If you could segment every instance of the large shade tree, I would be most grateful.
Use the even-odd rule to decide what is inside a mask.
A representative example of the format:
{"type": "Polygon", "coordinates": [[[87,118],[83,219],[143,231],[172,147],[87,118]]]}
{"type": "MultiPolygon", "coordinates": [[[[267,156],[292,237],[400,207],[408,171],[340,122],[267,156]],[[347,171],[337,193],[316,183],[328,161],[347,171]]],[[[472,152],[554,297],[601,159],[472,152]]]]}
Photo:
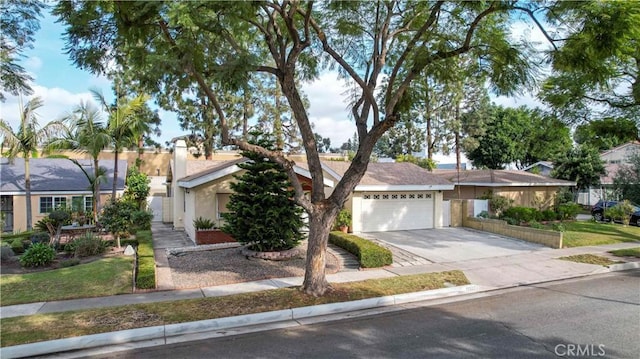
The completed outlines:
{"type": "Polygon", "coordinates": [[[136,74],[152,95],[162,89],[184,89],[195,84],[205,93],[219,121],[222,142],[269,158],[284,168],[295,190],[295,200],[309,214],[309,242],[303,291],[320,296],[328,287],[324,271],[328,235],[337,214],[365,172],[375,143],[384,133],[398,122],[401,110],[406,107],[407,92],[427,67],[466,54],[477,60],[486,69],[494,89],[508,94],[518,87],[527,73],[527,58],[521,55],[524,46],[509,38],[510,13],[516,11],[532,16],[545,9],[536,3],[415,1],[303,2],[286,0],[249,2],[204,1],[174,2],[93,2],[75,1],[59,3],[54,12],[66,26],[67,50],[76,65],[95,72],[102,72],[115,60],[136,74]],[[294,163],[282,153],[251,144],[231,132],[232,119],[224,110],[217,88],[236,90],[246,84],[251,74],[257,72],[274,77],[286,99],[300,131],[312,182],[312,193],[307,197],[293,169],[294,163]],[[316,140],[298,81],[316,78],[324,65],[336,70],[352,84],[350,111],[357,131],[358,147],[349,168],[329,196],[325,195],[322,170],[316,140]]]}
{"type": "Polygon", "coordinates": [[[32,213],[31,190],[30,163],[30,158],[38,156],[39,147],[43,144],[50,138],[57,136],[59,131],[64,131],[64,124],[57,121],[53,121],[41,127],[38,123],[38,115],[37,110],[44,104],[39,97],[35,97],[20,107],[20,119],[19,128],[13,130],[9,123],[0,119],[0,136],[9,149],[1,155],[8,157],[11,160],[21,156],[24,160],[25,180],[26,216],[26,224],[27,230],[32,230],[32,213]]]}
{"type": "Polygon", "coordinates": [[[21,94],[30,96],[33,92],[29,82],[33,79],[19,63],[24,56],[24,49],[33,48],[34,36],[40,27],[39,19],[45,6],[45,2],[34,0],[4,0],[0,6],[0,100],[4,101],[6,92],[16,96],[21,94]]]}

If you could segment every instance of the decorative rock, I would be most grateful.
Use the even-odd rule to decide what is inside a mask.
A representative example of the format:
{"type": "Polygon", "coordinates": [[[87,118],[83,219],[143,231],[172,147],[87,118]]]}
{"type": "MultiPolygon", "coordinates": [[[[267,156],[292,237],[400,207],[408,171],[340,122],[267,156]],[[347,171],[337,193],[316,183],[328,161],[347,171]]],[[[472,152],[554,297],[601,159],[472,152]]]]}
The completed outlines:
{"type": "Polygon", "coordinates": [[[124,255],[131,256],[133,256],[135,254],[135,250],[134,249],[131,245],[127,245],[126,249],[125,247],[124,255]]]}
{"type": "Polygon", "coordinates": [[[295,258],[301,256],[303,252],[301,249],[297,248],[282,251],[266,252],[260,252],[249,250],[246,246],[240,250],[243,256],[249,257],[275,261],[287,260],[295,258]]]}

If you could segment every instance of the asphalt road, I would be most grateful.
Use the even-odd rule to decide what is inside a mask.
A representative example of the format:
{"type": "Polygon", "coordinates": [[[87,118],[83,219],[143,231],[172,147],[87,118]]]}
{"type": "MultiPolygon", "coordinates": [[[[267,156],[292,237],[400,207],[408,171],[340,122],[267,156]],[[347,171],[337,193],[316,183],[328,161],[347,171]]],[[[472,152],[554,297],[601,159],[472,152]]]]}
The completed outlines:
{"type": "Polygon", "coordinates": [[[121,352],[101,357],[134,358],[412,358],[516,358],[573,357],[640,358],[640,271],[627,271],[612,274],[535,286],[504,292],[498,295],[461,302],[389,312],[375,315],[284,329],[121,352]]]}

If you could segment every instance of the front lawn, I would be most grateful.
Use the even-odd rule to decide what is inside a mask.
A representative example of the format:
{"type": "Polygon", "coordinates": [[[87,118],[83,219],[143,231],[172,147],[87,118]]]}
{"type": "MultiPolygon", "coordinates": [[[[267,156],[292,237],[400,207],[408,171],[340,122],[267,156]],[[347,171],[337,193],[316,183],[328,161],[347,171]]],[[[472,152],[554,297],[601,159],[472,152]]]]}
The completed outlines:
{"type": "Polygon", "coordinates": [[[297,288],[287,288],[217,297],[131,305],[56,313],[44,314],[0,319],[2,330],[2,339],[1,346],[7,346],[136,328],[211,319],[322,304],[350,301],[383,296],[443,288],[452,284],[456,286],[470,284],[461,270],[368,280],[359,282],[332,284],[332,288],[323,297],[313,297],[302,292],[297,288]]]}
{"type": "Polygon", "coordinates": [[[615,256],[622,257],[633,257],[640,258],[640,247],[636,247],[634,248],[622,249],[618,250],[614,250],[609,252],[615,256]]]}
{"type": "Polygon", "coordinates": [[[89,263],[60,269],[24,274],[4,274],[0,276],[0,305],[4,306],[35,302],[106,296],[132,292],[133,257],[118,256],[100,259],[89,263]]]}
{"type": "Polygon", "coordinates": [[[573,222],[566,222],[562,223],[565,229],[563,239],[563,247],[572,247],[596,245],[611,244],[625,242],[640,241],[640,227],[630,226],[625,227],[619,224],[603,223],[577,221],[573,222]]]}

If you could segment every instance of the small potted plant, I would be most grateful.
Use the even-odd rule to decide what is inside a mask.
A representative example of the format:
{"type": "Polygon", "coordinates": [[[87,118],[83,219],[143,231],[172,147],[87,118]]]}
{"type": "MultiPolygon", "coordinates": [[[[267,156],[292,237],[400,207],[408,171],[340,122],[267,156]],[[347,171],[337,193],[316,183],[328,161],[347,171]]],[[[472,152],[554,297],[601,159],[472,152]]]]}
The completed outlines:
{"type": "Polygon", "coordinates": [[[352,221],[351,213],[345,209],[342,209],[338,214],[335,221],[335,227],[339,229],[341,231],[347,234],[348,230],[348,229],[351,225],[351,219],[352,221]]]}

